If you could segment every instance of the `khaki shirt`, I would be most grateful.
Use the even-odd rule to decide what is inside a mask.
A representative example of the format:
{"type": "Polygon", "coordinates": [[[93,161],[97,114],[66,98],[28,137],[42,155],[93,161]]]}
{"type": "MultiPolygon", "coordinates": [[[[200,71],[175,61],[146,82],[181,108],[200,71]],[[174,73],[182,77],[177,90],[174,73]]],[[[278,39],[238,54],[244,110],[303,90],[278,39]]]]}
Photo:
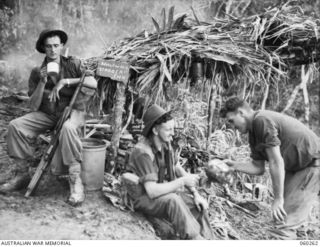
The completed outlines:
{"type": "Polygon", "coordinates": [[[149,181],[153,181],[159,183],[166,181],[170,181],[169,174],[167,169],[166,158],[165,159],[166,154],[166,150],[164,145],[161,150],[157,150],[153,144],[148,139],[144,138],[138,143],[137,143],[133,150],[132,150],[126,170],[135,174],[139,177],[139,188],[134,192],[135,196],[140,196],[146,193],[144,187],[144,183],[149,181]],[[163,172],[163,174],[160,173],[163,172]]]}
{"type": "MultiPolygon", "coordinates": [[[[60,99],[56,102],[49,102],[48,96],[59,80],[66,78],[80,78],[82,74],[81,64],[80,60],[74,57],[66,57],[60,56],[60,72],[56,82],[53,81],[51,77],[48,77],[48,80],[46,84],[41,104],[39,110],[50,115],[59,116],[63,113],[63,111],[69,104],[77,86],[78,85],[72,85],[69,87],[65,86],[59,91],[60,99]]],[[[81,91],[78,96],[73,108],[79,110],[85,110],[85,106],[90,97],[95,93],[95,89],[91,89],[82,87],[81,91]]],[[[47,63],[46,57],[41,66],[34,68],[31,72],[29,79],[29,89],[28,93],[30,97],[35,90],[37,86],[40,81],[40,71],[47,63]]]]}
{"type": "Polygon", "coordinates": [[[320,158],[320,138],[310,129],[298,120],[286,115],[272,111],[262,110],[255,113],[252,125],[252,130],[249,134],[249,142],[252,154],[251,157],[255,160],[268,160],[265,149],[269,147],[280,146],[280,151],[285,163],[285,170],[290,171],[297,171],[311,165],[314,160],[320,158]]]}

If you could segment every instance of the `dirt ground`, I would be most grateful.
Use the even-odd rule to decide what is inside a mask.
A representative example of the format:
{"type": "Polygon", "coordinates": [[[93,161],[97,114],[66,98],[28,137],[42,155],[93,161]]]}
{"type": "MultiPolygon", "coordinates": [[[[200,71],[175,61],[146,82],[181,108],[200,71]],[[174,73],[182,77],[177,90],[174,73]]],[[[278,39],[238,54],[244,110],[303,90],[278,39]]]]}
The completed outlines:
{"type": "Polygon", "coordinates": [[[136,214],[129,212],[123,212],[113,207],[111,204],[107,203],[100,192],[93,192],[88,194],[85,202],[81,207],[75,208],[64,202],[67,197],[67,193],[55,193],[43,194],[26,199],[21,192],[8,196],[0,195],[0,239],[9,239],[14,240],[21,239],[68,240],[66,239],[81,240],[85,239],[92,240],[147,239],[152,240],[157,239],[156,235],[148,222],[142,217],[136,214]]]}
{"type": "MultiPolygon", "coordinates": [[[[159,238],[149,221],[139,213],[128,211],[123,211],[113,206],[103,195],[101,191],[87,193],[85,202],[81,206],[74,208],[65,202],[68,196],[68,184],[64,181],[59,181],[51,175],[46,175],[34,196],[25,199],[23,190],[7,195],[0,194],[0,239],[21,240],[36,239],[49,240],[65,240],[69,239],[78,240],[155,240],[159,238]]],[[[217,220],[211,224],[214,230],[221,235],[225,234],[225,237],[220,239],[265,240],[269,238],[267,230],[271,225],[270,205],[265,202],[255,202],[256,208],[253,212],[255,216],[250,215],[238,209],[224,203],[218,203],[215,199],[210,201],[210,218],[217,220]],[[230,230],[229,234],[223,233],[226,228],[230,230]]],[[[13,118],[23,114],[23,103],[1,101],[0,106],[0,172],[7,170],[9,165],[6,155],[5,133],[8,122],[13,118]]],[[[305,239],[320,239],[319,209],[320,203],[314,208],[313,218],[316,223],[308,236],[301,236],[305,239]]]]}
{"type": "MultiPolygon", "coordinates": [[[[9,195],[4,195],[0,194],[0,239],[51,239],[55,240],[62,239],[72,239],[76,240],[89,239],[103,240],[124,239],[147,239],[151,240],[158,239],[151,225],[144,217],[139,214],[128,211],[122,211],[116,208],[106,200],[101,191],[87,192],[85,201],[80,207],[74,208],[65,202],[68,196],[69,191],[67,181],[59,181],[53,176],[46,174],[43,178],[34,196],[27,198],[24,197],[24,190],[15,192],[9,195]]],[[[10,120],[26,113],[27,110],[23,102],[11,97],[0,97],[0,172],[4,172],[9,169],[9,162],[6,150],[5,138],[7,125],[10,120]]]]}
{"type": "MultiPolygon", "coordinates": [[[[22,191],[16,192],[10,195],[0,195],[0,239],[21,240],[37,239],[48,240],[148,240],[154,240],[159,239],[151,225],[143,216],[135,212],[126,211],[122,211],[116,208],[106,201],[101,192],[91,192],[86,194],[86,201],[79,207],[75,208],[67,204],[65,201],[68,195],[68,188],[66,185],[51,179],[51,189],[46,189],[45,191],[40,188],[36,194],[29,198],[25,198],[22,191]]],[[[234,208],[225,207],[228,223],[233,229],[240,239],[245,240],[266,240],[270,238],[266,230],[271,226],[269,205],[260,202],[256,218],[234,208]]],[[[307,238],[310,239],[319,239],[320,235],[319,226],[319,222],[316,231],[310,233],[307,238]]],[[[314,219],[319,221],[319,215],[314,219]]]]}

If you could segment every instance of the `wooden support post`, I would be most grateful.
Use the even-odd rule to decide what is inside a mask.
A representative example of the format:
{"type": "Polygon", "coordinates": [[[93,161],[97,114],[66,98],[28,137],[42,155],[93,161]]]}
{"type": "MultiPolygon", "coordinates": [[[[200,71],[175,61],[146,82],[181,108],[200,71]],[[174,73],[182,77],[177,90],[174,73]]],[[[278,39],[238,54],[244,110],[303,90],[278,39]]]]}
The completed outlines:
{"type": "Polygon", "coordinates": [[[288,101],[287,100],[287,105],[285,107],[282,111],[282,113],[286,112],[288,109],[289,111],[289,109],[293,103],[295,99],[297,94],[301,87],[301,83],[295,87],[288,101]]]}
{"type": "Polygon", "coordinates": [[[122,116],[124,111],[125,99],[126,99],[125,94],[125,90],[126,86],[125,83],[121,82],[117,82],[116,99],[114,107],[113,115],[113,134],[111,140],[111,149],[110,151],[112,152],[111,159],[112,160],[108,161],[109,167],[105,168],[108,172],[113,173],[115,169],[117,157],[122,128],[122,116]]]}
{"type": "Polygon", "coordinates": [[[269,90],[270,86],[269,83],[266,83],[266,86],[263,99],[261,106],[261,110],[265,110],[266,106],[267,98],[268,100],[269,90]]]}
{"type": "Polygon", "coordinates": [[[306,73],[305,71],[305,67],[303,64],[302,68],[301,75],[302,84],[303,82],[302,89],[304,98],[305,116],[305,120],[309,126],[310,107],[309,100],[309,98],[307,88],[307,82],[309,81],[310,77],[310,68],[306,70],[308,71],[306,73]]]}
{"type": "Polygon", "coordinates": [[[127,128],[131,122],[131,121],[133,114],[133,106],[134,102],[133,98],[133,94],[131,91],[131,100],[128,111],[128,117],[126,123],[122,129],[121,132],[122,135],[127,128]]]}
{"type": "Polygon", "coordinates": [[[244,99],[246,95],[247,81],[248,80],[243,80],[243,87],[241,95],[241,98],[244,99]]]}
{"type": "MultiPolygon", "coordinates": [[[[319,90],[318,105],[319,117],[320,115],[320,78],[318,78],[318,82],[319,86],[318,88],[319,90]]],[[[320,125],[320,118],[318,119],[319,121],[319,127],[320,125]]],[[[319,3],[319,7],[320,5],[320,0],[318,1],[319,3]]]]}
{"type": "Polygon", "coordinates": [[[269,93],[270,86],[269,83],[271,75],[271,68],[269,68],[268,71],[268,73],[266,81],[266,86],[263,99],[261,106],[261,110],[265,110],[268,97],[269,93]]]}
{"type": "MultiPolygon", "coordinates": [[[[300,89],[306,90],[307,88],[307,82],[309,81],[310,75],[310,69],[307,70],[307,72],[305,72],[305,68],[303,64],[302,66],[301,71],[301,83],[295,87],[285,107],[282,111],[282,113],[286,111],[290,108],[294,101],[300,89]]],[[[305,105],[306,117],[305,115],[306,121],[309,117],[309,103],[308,96],[307,92],[304,91],[304,95],[305,105]]]]}
{"type": "Polygon", "coordinates": [[[210,143],[210,138],[212,130],[213,121],[213,117],[216,105],[215,106],[216,94],[216,86],[213,81],[211,83],[209,99],[208,106],[208,115],[207,132],[207,141],[206,146],[207,150],[208,150],[210,143]]]}
{"type": "MultiPolygon", "coordinates": [[[[112,82],[116,82],[115,102],[113,106],[113,122],[112,126],[113,134],[111,138],[111,144],[108,148],[108,156],[106,167],[106,171],[110,173],[114,173],[116,167],[118,151],[122,130],[123,120],[122,118],[124,110],[126,95],[125,96],[127,82],[129,81],[129,75],[130,67],[129,63],[125,61],[111,60],[100,60],[96,71],[96,75],[103,77],[107,77],[114,81],[108,83],[109,87],[112,82]]],[[[100,106],[101,108],[101,101],[100,106]]]]}

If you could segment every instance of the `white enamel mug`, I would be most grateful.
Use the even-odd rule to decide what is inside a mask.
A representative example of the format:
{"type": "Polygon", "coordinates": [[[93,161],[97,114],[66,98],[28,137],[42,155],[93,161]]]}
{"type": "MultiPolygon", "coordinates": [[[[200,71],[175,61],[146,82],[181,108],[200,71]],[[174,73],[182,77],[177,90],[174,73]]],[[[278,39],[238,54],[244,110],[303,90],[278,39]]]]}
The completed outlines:
{"type": "Polygon", "coordinates": [[[59,74],[59,64],[55,62],[49,62],[47,65],[47,73],[50,77],[51,76],[57,77],[59,74]]]}

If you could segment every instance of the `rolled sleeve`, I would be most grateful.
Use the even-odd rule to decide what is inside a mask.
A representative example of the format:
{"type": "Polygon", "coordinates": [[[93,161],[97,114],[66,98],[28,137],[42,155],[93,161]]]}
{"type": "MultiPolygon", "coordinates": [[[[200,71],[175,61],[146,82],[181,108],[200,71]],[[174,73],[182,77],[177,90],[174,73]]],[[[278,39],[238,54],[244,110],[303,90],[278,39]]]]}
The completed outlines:
{"type": "Polygon", "coordinates": [[[250,156],[253,160],[263,160],[266,158],[257,153],[253,150],[250,151],[252,152],[250,156]]]}
{"type": "Polygon", "coordinates": [[[278,131],[273,121],[265,117],[258,117],[254,120],[253,124],[253,128],[255,133],[256,139],[256,145],[255,149],[258,151],[263,151],[267,148],[271,147],[280,146],[281,142],[278,136],[278,131]]]}
{"type": "MultiPolygon", "coordinates": [[[[97,89],[93,88],[86,87],[85,86],[81,88],[81,92],[88,96],[90,96],[95,95],[93,94],[97,91],[95,90],[97,89]]],[[[85,72],[85,76],[88,77],[93,77],[94,79],[94,72],[91,70],[82,70],[85,72]]],[[[82,64],[80,67],[81,68],[83,69],[84,68],[82,64]]]]}
{"type": "Polygon", "coordinates": [[[83,71],[82,68],[80,59],[79,59],[75,57],[71,56],[68,60],[68,68],[69,72],[73,78],[81,77],[83,71]]]}
{"type": "Polygon", "coordinates": [[[140,177],[139,180],[140,183],[143,184],[146,182],[152,181],[157,182],[158,180],[158,174],[149,155],[145,153],[141,153],[143,154],[138,155],[135,160],[136,165],[135,166],[137,175],[140,177]]]}

